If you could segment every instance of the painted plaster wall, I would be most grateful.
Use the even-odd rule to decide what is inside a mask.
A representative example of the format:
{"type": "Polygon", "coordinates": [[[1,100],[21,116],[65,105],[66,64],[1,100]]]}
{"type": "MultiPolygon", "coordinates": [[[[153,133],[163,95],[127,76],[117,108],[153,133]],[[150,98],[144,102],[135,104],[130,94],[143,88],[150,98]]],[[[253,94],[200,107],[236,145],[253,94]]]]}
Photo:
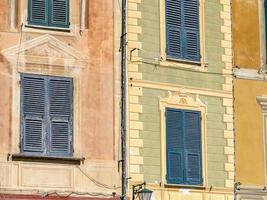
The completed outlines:
{"type": "MultiPolygon", "coordinates": [[[[141,168],[141,171],[144,175],[144,180],[150,183],[160,182],[161,178],[161,168],[160,147],[161,142],[160,137],[161,131],[160,129],[161,123],[159,107],[158,103],[159,103],[158,97],[166,97],[166,91],[162,90],[157,90],[144,88],[142,97],[140,97],[140,102],[143,106],[143,112],[140,116],[140,120],[144,122],[143,125],[143,129],[140,133],[140,138],[143,139],[143,146],[140,150],[140,154],[144,157],[144,163],[141,168]]],[[[225,110],[222,104],[222,99],[214,97],[201,96],[200,99],[208,105],[207,122],[207,137],[205,138],[207,142],[207,156],[208,186],[220,187],[224,187],[225,183],[225,179],[227,179],[227,174],[224,169],[224,164],[227,160],[227,158],[224,154],[224,146],[226,145],[226,141],[223,135],[223,130],[225,129],[225,125],[222,120],[225,110]]]]}
{"type": "Polygon", "coordinates": [[[232,77],[227,75],[223,76],[221,73],[231,73],[232,65],[230,1],[225,0],[208,0],[202,1],[204,8],[204,15],[205,49],[205,60],[207,63],[207,68],[189,64],[178,67],[173,65],[172,67],[165,66],[159,61],[162,51],[161,18],[163,1],[159,0],[128,0],[128,53],[135,48],[139,48],[141,50],[134,50],[128,58],[129,94],[129,111],[128,115],[129,123],[129,173],[132,178],[130,184],[134,184],[143,181],[147,181],[149,187],[155,191],[156,199],[233,199],[234,170],[233,149],[233,114],[232,91],[232,77]],[[178,189],[181,187],[170,187],[164,186],[164,178],[161,173],[162,168],[161,163],[161,128],[162,124],[159,106],[159,97],[164,98],[169,92],[182,91],[183,89],[194,96],[199,95],[202,102],[207,105],[207,122],[206,126],[207,130],[207,186],[213,186],[212,194],[207,194],[208,187],[202,191],[192,189],[189,194],[185,195],[178,189]],[[202,68],[201,73],[197,70],[188,71],[188,68],[202,68]]]}
{"type": "Polygon", "coordinates": [[[261,95],[266,94],[267,86],[266,82],[246,80],[239,79],[235,79],[234,83],[235,91],[235,119],[236,141],[236,173],[237,181],[242,183],[244,185],[255,185],[264,186],[264,158],[263,135],[263,122],[262,111],[260,106],[257,102],[256,97],[261,95]]]}
{"type": "MultiPolygon", "coordinates": [[[[49,34],[69,46],[75,49],[88,57],[88,61],[79,78],[81,86],[78,90],[75,86],[75,91],[80,93],[80,98],[74,104],[79,106],[80,113],[78,113],[80,121],[74,121],[75,124],[80,124],[79,138],[73,140],[81,142],[75,146],[79,148],[78,152],[74,150],[74,156],[85,157],[85,163],[80,166],[88,175],[99,181],[111,186],[110,190],[97,186],[85,176],[81,170],[76,166],[72,165],[40,163],[22,162],[7,162],[7,154],[12,153],[18,153],[20,133],[12,129],[12,119],[19,119],[19,113],[12,113],[12,101],[19,103],[19,96],[12,96],[13,88],[13,80],[17,77],[13,77],[14,68],[0,52],[0,90],[3,96],[0,100],[0,113],[1,117],[0,128],[0,186],[11,190],[22,189],[32,190],[37,188],[41,190],[45,189],[58,190],[81,191],[113,191],[114,184],[118,185],[117,161],[118,149],[115,145],[114,118],[114,28],[113,14],[114,8],[113,1],[99,0],[90,0],[88,22],[89,20],[89,29],[79,33],[79,0],[74,0],[70,1],[74,6],[70,8],[74,12],[73,19],[73,25],[75,30],[73,34],[64,33],[42,30],[32,30],[22,31],[19,29],[11,31],[8,30],[8,1],[0,1],[1,12],[0,17],[0,51],[36,38],[42,35],[49,34]],[[112,177],[107,181],[106,176],[112,177]],[[33,172],[37,176],[30,176],[33,172]]],[[[48,73],[40,70],[40,74],[46,74],[48,73]]],[[[37,66],[38,70],[43,67],[37,66]]],[[[18,22],[21,19],[19,14],[18,22]]],[[[19,82],[14,83],[18,86],[19,82]]],[[[23,53],[20,57],[24,57],[23,53]]]]}
{"type": "Polygon", "coordinates": [[[260,67],[260,51],[259,28],[259,13],[258,0],[233,0],[232,6],[233,20],[233,37],[234,59],[234,65],[242,68],[257,69],[260,67]]]}
{"type": "MultiPolygon", "coordinates": [[[[162,82],[180,85],[185,85],[198,87],[202,88],[221,89],[224,81],[222,76],[211,75],[206,73],[190,72],[183,70],[178,70],[174,68],[164,68],[149,64],[139,65],[139,71],[142,72],[142,77],[146,80],[162,82]]],[[[159,1],[155,1],[149,0],[150,1],[145,1],[140,4],[140,10],[142,14],[142,18],[138,20],[138,25],[142,27],[142,34],[139,35],[139,41],[142,42],[142,51],[139,51],[139,56],[143,58],[144,61],[153,63],[154,59],[160,56],[160,16],[159,1]]],[[[205,34],[206,46],[205,50],[206,60],[208,64],[208,72],[222,72],[223,65],[221,58],[223,51],[221,47],[221,40],[223,39],[223,35],[220,30],[223,22],[220,17],[220,12],[222,7],[219,1],[209,0],[205,0],[205,34]]]]}

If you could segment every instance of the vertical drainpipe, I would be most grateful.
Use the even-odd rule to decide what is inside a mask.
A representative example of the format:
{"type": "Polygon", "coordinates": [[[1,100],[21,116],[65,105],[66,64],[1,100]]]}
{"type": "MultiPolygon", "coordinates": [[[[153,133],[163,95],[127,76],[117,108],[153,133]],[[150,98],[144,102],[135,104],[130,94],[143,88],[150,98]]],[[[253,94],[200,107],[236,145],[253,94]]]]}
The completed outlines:
{"type": "Polygon", "coordinates": [[[126,67],[126,20],[126,0],[122,0],[122,25],[121,46],[121,119],[121,149],[122,169],[122,194],[121,200],[126,200],[126,190],[127,186],[126,171],[126,83],[127,79],[126,78],[127,74],[126,67]]]}

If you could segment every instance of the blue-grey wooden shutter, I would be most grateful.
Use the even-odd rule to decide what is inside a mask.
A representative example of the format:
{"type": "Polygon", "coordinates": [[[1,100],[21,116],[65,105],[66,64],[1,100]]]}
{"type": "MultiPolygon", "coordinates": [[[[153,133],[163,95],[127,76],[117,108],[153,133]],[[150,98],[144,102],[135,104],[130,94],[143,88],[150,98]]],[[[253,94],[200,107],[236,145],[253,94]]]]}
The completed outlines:
{"type": "Polygon", "coordinates": [[[185,169],[186,173],[185,178],[185,183],[189,185],[201,185],[202,183],[202,175],[201,148],[201,114],[200,112],[190,111],[185,111],[184,116],[184,125],[185,131],[184,135],[185,147],[184,146],[185,154],[185,169]]]}
{"type": "Polygon", "coordinates": [[[184,160],[183,134],[183,114],[181,111],[172,109],[167,109],[166,112],[166,146],[167,168],[167,182],[173,184],[179,184],[184,182],[184,174],[183,170],[184,160]]]}
{"type": "Polygon", "coordinates": [[[72,124],[73,90],[73,83],[72,79],[64,78],[58,78],[52,77],[54,78],[49,78],[49,106],[50,136],[50,155],[68,156],[72,156],[72,124]]]}
{"type": "Polygon", "coordinates": [[[28,23],[34,25],[47,26],[48,24],[48,1],[46,0],[29,0],[28,3],[28,23]]]}
{"type": "Polygon", "coordinates": [[[166,0],[166,5],[165,9],[166,15],[166,37],[167,41],[166,42],[167,58],[177,59],[181,59],[193,61],[200,61],[200,48],[199,25],[199,7],[198,0],[166,0]]]}
{"type": "Polygon", "coordinates": [[[41,153],[45,151],[44,141],[45,139],[45,79],[41,77],[33,77],[25,75],[21,75],[21,120],[22,152],[41,153]]]}
{"type": "Polygon", "coordinates": [[[69,26],[69,1],[67,0],[50,0],[50,17],[51,15],[50,22],[50,26],[66,28],[70,27],[69,26]]]}
{"type": "Polygon", "coordinates": [[[183,35],[185,43],[184,44],[184,55],[185,59],[196,61],[200,61],[200,53],[199,48],[200,50],[199,31],[199,0],[182,0],[183,2],[183,17],[184,31],[183,35]]]}
{"type": "Polygon", "coordinates": [[[182,56],[182,27],[181,4],[181,0],[166,0],[166,26],[166,30],[167,46],[166,44],[167,50],[167,54],[168,58],[181,58],[182,56]]]}

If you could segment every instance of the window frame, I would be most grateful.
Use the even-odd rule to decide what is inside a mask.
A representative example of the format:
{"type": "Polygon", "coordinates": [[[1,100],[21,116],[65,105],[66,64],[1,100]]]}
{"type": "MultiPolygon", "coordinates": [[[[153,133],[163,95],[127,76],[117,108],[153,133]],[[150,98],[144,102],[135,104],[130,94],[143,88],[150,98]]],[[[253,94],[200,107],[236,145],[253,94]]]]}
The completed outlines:
{"type": "Polygon", "coordinates": [[[48,99],[50,98],[49,93],[47,93],[49,85],[49,80],[66,80],[71,81],[71,98],[70,107],[71,115],[69,116],[70,120],[69,122],[70,126],[70,136],[69,134],[70,140],[70,146],[69,153],[55,153],[51,152],[51,143],[50,139],[51,135],[51,129],[50,131],[52,119],[49,121],[44,121],[44,125],[43,129],[45,129],[43,137],[43,148],[46,150],[42,152],[31,151],[33,152],[28,151],[24,151],[25,145],[24,141],[25,143],[24,123],[26,118],[23,117],[24,113],[23,108],[23,87],[21,83],[20,86],[20,153],[26,155],[38,156],[45,157],[73,157],[73,152],[74,148],[73,143],[74,138],[73,129],[73,116],[74,112],[73,108],[74,100],[73,90],[74,86],[74,82],[72,77],[55,76],[38,74],[24,73],[20,73],[20,75],[21,81],[23,77],[40,78],[44,78],[45,80],[45,111],[44,118],[48,118],[49,115],[48,110],[49,105],[47,103],[48,99]]]}
{"type": "Polygon", "coordinates": [[[79,24],[79,20],[80,16],[79,15],[79,11],[80,5],[75,1],[69,1],[69,28],[51,27],[35,25],[32,25],[28,23],[28,8],[29,8],[28,4],[28,0],[21,0],[19,5],[18,8],[20,15],[19,20],[22,24],[21,28],[23,32],[28,32],[35,33],[59,35],[73,36],[77,35],[79,31],[79,27],[76,25],[79,24]]]}
{"type": "Polygon", "coordinates": [[[167,125],[167,112],[170,111],[178,112],[182,113],[182,131],[181,129],[182,135],[182,148],[180,151],[180,152],[183,156],[182,161],[181,159],[182,166],[181,166],[183,174],[182,177],[181,183],[172,183],[168,182],[168,179],[172,178],[168,176],[168,172],[170,167],[168,156],[168,152],[169,153],[173,151],[168,150],[168,144],[167,146],[168,140],[167,141],[168,136],[167,127],[166,125],[166,156],[167,180],[167,184],[179,184],[188,185],[201,186],[203,185],[203,181],[202,164],[202,156],[201,139],[202,141],[201,135],[202,137],[201,130],[201,120],[202,120],[200,111],[183,109],[179,109],[166,107],[165,114],[166,112],[166,122],[165,122],[167,125]],[[199,135],[200,139],[199,143],[200,147],[200,154],[199,152],[200,164],[199,166],[200,170],[200,177],[201,175],[200,182],[202,183],[198,184],[194,183],[190,184],[189,182],[195,182],[191,180],[190,181],[186,174],[187,163],[188,155],[187,157],[188,150],[185,148],[186,142],[185,132],[186,130],[184,126],[186,122],[185,119],[185,114],[187,113],[194,113],[199,115],[200,125],[200,133],[199,135]]]}
{"type": "Polygon", "coordinates": [[[166,9],[165,11],[166,5],[166,0],[160,0],[160,55],[161,59],[160,64],[167,67],[170,66],[179,68],[180,67],[188,68],[192,68],[192,65],[195,65],[197,67],[196,70],[205,71],[207,71],[207,68],[208,64],[206,63],[205,52],[205,28],[204,24],[205,24],[204,20],[205,16],[204,9],[204,0],[199,0],[199,40],[200,50],[199,48],[200,56],[200,61],[194,61],[181,59],[177,59],[167,58],[167,52],[166,54],[167,47],[167,43],[166,22],[166,9]]]}
{"type": "Polygon", "coordinates": [[[35,22],[32,20],[30,20],[31,18],[32,11],[30,9],[31,3],[32,5],[32,0],[28,0],[28,14],[27,18],[28,26],[40,26],[44,28],[51,29],[56,29],[60,28],[68,30],[70,25],[69,10],[70,12],[70,4],[69,0],[65,0],[67,5],[67,10],[66,14],[67,22],[69,24],[65,25],[67,26],[58,24],[56,25],[52,23],[53,15],[52,16],[53,9],[52,0],[50,0],[46,1],[46,6],[45,4],[47,11],[46,10],[47,18],[47,24],[43,24],[36,22],[35,22]]]}
{"type": "Polygon", "coordinates": [[[188,187],[203,188],[207,187],[207,164],[206,129],[206,123],[207,105],[202,102],[199,98],[198,95],[194,96],[190,94],[185,93],[185,91],[181,91],[177,92],[168,92],[167,96],[163,98],[159,98],[159,107],[161,118],[160,116],[161,122],[161,178],[161,182],[165,185],[188,187]],[[196,111],[201,113],[201,156],[202,166],[201,164],[202,174],[202,185],[195,185],[175,184],[171,184],[167,182],[167,163],[166,152],[167,154],[166,147],[166,109],[188,110],[192,111],[196,111]]]}

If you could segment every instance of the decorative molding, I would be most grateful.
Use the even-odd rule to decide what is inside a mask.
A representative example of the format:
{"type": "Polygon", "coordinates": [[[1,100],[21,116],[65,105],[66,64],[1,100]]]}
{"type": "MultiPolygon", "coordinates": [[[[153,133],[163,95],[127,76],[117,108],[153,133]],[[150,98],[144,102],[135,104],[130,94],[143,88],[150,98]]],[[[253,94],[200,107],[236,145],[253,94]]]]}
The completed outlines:
{"type": "Polygon", "coordinates": [[[46,34],[35,38],[14,46],[7,49],[2,50],[3,55],[14,65],[20,64],[24,64],[28,63],[32,64],[55,65],[65,67],[78,67],[82,68],[86,66],[88,62],[88,57],[77,50],[54,37],[50,35],[46,34]]]}
{"type": "Polygon", "coordinates": [[[267,75],[265,70],[246,69],[238,69],[236,68],[232,71],[234,72],[234,76],[238,78],[244,79],[255,80],[262,81],[266,81],[267,79],[267,75]]]}
{"type": "MultiPolygon", "coordinates": [[[[143,80],[139,80],[133,79],[134,80],[130,80],[130,84],[132,84],[132,86],[149,88],[161,90],[170,91],[180,91],[180,90],[185,87],[182,85],[172,84],[159,82],[143,80]]],[[[186,89],[188,93],[202,95],[207,96],[220,97],[232,99],[232,92],[227,91],[210,89],[206,88],[202,88],[187,86],[186,89]]]]}
{"type": "MultiPolygon", "coordinates": [[[[185,107],[192,108],[197,108],[206,107],[206,105],[205,104],[201,102],[198,95],[193,96],[193,95],[187,92],[185,88],[181,88],[180,91],[174,92],[172,92],[168,91],[168,96],[164,98],[159,97],[160,105],[163,106],[168,105],[172,106],[172,105],[185,107]]],[[[160,107],[161,110],[164,108],[160,107]]]]}
{"type": "Polygon", "coordinates": [[[201,122],[202,154],[202,168],[203,182],[203,186],[206,187],[208,182],[207,175],[207,154],[206,131],[206,123],[207,105],[205,104],[200,100],[198,95],[192,95],[192,94],[188,92],[186,88],[183,88],[176,92],[172,92],[168,91],[168,94],[164,97],[159,97],[159,106],[161,117],[161,122],[160,120],[161,126],[161,180],[161,184],[166,184],[166,162],[166,117],[165,113],[167,107],[170,108],[190,110],[199,111],[201,112],[201,116],[202,118],[201,122]]]}
{"type": "Polygon", "coordinates": [[[260,96],[256,97],[257,101],[260,105],[264,114],[267,114],[267,95],[262,95],[264,96],[260,96]]]}

